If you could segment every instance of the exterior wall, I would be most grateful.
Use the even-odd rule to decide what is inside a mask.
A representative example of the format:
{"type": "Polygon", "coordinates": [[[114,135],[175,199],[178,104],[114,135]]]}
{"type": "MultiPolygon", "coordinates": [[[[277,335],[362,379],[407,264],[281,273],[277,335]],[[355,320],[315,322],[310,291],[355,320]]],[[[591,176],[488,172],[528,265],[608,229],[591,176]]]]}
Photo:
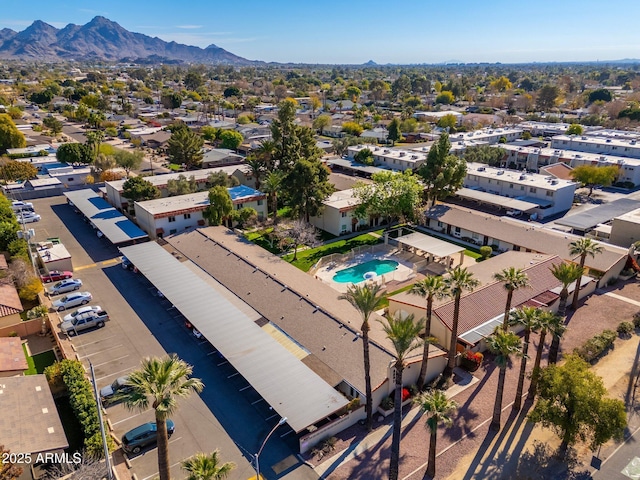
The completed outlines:
{"type": "Polygon", "coordinates": [[[563,135],[552,138],[551,148],[565,149],[593,153],[606,154],[634,158],[640,158],[640,145],[634,140],[625,142],[582,136],[569,136],[563,135]]]}
{"type": "Polygon", "coordinates": [[[18,316],[18,320],[14,325],[7,326],[0,328],[0,337],[7,337],[14,332],[20,337],[26,337],[29,335],[40,333],[42,329],[42,319],[35,319],[27,321],[20,321],[20,318],[18,316]]]}
{"type": "Polygon", "coordinates": [[[618,261],[615,265],[598,280],[597,284],[599,288],[606,286],[609,281],[610,280],[618,277],[624,268],[628,257],[624,257],[618,261]]]}
{"type": "Polygon", "coordinates": [[[243,208],[253,208],[257,213],[258,219],[262,220],[263,219],[267,218],[268,213],[267,206],[267,199],[265,195],[265,198],[259,200],[255,200],[247,202],[241,202],[242,198],[234,202],[234,209],[239,210],[243,208]]]}
{"type": "MultiPolygon", "coordinates": [[[[352,233],[354,226],[353,222],[354,214],[354,210],[352,210],[345,212],[346,216],[342,217],[342,212],[335,208],[325,205],[320,215],[319,216],[310,218],[310,223],[316,227],[337,236],[344,234],[352,233]]],[[[368,225],[368,220],[358,219],[355,226],[362,225],[368,225]]]]}
{"type": "MultiPolygon", "coordinates": [[[[425,309],[423,308],[398,302],[391,297],[389,300],[388,310],[390,315],[395,317],[395,316],[399,311],[403,317],[413,314],[415,318],[423,318],[425,314],[425,309]]],[[[440,320],[436,315],[432,315],[431,336],[435,337],[441,345],[450,345],[450,331],[440,320]]]]}
{"type": "Polygon", "coordinates": [[[348,413],[321,428],[300,437],[299,441],[300,449],[300,453],[305,453],[310,450],[316,445],[322,441],[344,430],[359,421],[366,418],[366,412],[364,406],[362,406],[358,409],[348,413]]]}
{"type": "Polygon", "coordinates": [[[612,223],[611,234],[609,239],[610,243],[626,248],[630,247],[636,241],[640,240],[640,223],[630,221],[619,218],[614,218],[612,223]]]}

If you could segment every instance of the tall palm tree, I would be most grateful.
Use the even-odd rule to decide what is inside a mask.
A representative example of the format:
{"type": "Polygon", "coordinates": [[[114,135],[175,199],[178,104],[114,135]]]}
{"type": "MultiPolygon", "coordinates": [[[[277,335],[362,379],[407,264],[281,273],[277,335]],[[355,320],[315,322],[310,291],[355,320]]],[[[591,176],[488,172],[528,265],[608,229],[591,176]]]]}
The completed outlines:
{"type": "Polygon", "coordinates": [[[254,155],[249,155],[245,161],[246,164],[249,168],[253,177],[255,178],[255,189],[260,190],[261,183],[265,173],[265,166],[263,160],[258,157],[254,155]]]}
{"type": "Polygon", "coordinates": [[[268,172],[273,172],[275,169],[275,156],[278,150],[278,146],[276,142],[272,140],[263,140],[260,144],[255,150],[255,155],[262,160],[263,160],[265,167],[268,172]]]}
{"type": "Polygon", "coordinates": [[[575,311],[577,307],[582,274],[584,270],[584,266],[587,256],[595,257],[596,254],[602,253],[603,247],[591,239],[589,238],[582,238],[570,243],[569,248],[569,253],[574,256],[576,255],[580,255],[580,261],[579,265],[582,270],[580,275],[577,280],[572,302],[572,307],[575,311]]]}
{"type": "Polygon", "coordinates": [[[528,355],[528,351],[530,343],[530,336],[532,331],[537,331],[540,325],[539,319],[542,312],[539,308],[529,307],[523,307],[511,313],[510,320],[510,325],[520,325],[524,327],[524,334],[520,369],[516,394],[513,406],[513,410],[519,410],[521,406],[528,355]]]}
{"type": "Polygon", "coordinates": [[[271,208],[273,212],[274,218],[275,220],[277,216],[278,196],[282,188],[282,184],[284,176],[280,171],[273,171],[268,174],[265,179],[263,187],[266,193],[270,196],[271,200],[271,208]]]}
{"type": "Polygon", "coordinates": [[[422,280],[414,284],[410,291],[411,294],[418,295],[427,300],[426,311],[426,317],[424,337],[424,345],[422,362],[417,384],[418,389],[422,389],[426,381],[429,352],[429,347],[431,343],[431,327],[432,311],[434,299],[442,298],[446,296],[447,292],[444,282],[441,276],[427,276],[422,280]]]}
{"type": "Polygon", "coordinates": [[[578,265],[565,263],[562,263],[553,265],[550,269],[555,278],[562,283],[562,289],[560,293],[560,300],[558,308],[558,315],[564,318],[566,311],[566,307],[568,295],[568,287],[571,283],[575,282],[582,276],[583,268],[578,265]]]}
{"type": "Polygon", "coordinates": [[[504,269],[501,271],[494,274],[493,277],[496,281],[504,283],[504,287],[507,291],[507,297],[504,316],[503,325],[504,330],[508,329],[509,319],[509,314],[511,307],[513,295],[514,291],[525,287],[530,286],[529,280],[527,274],[520,268],[510,267],[504,269]]]}
{"type": "Polygon", "coordinates": [[[413,315],[408,315],[405,319],[394,318],[387,314],[385,322],[381,322],[385,333],[387,337],[393,344],[395,352],[395,364],[394,362],[395,373],[394,413],[389,475],[389,480],[397,480],[399,471],[400,445],[400,440],[402,413],[402,378],[406,360],[410,352],[420,347],[421,343],[418,335],[423,331],[424,325],[422,320],[415,322],[413,315]]]}
{"type": "Polygon", "coordinates": [[[521,345],[520,338],[513,332],[497,327],[493,334],[486,338],[487,345],[490,351],[496,355],[494,361],[499,369],[498,383],[492,420],[490,426],[490,430],[499,431],[501,427],[501,418],[502,404],[507,367],[511,366],[512,355],[521,356],[521,345]]]}
{"type": "Polygon", "coordinates": [[[181,462],[182,468],[189,474],[186,480],[224,480],[236,466],[234,462],[227,462],[221,463],[219,456],[219,451],[215,450],[211,454],[197,453],[191,457],[181,462]]]}
{"type": "Polygon", "coordinates": [[[362,334],[365,382],[365,392],[366,400],[365,407],[367,418],[367,430],[372,431],[372,390],[370,372],[369,333],[370,329],[369,320],[371,314],[383,306],[385,295],[381,292],[382,286],[378,284],[364,284],[363,286],[353,285],[349,286],[346,293],[342,294],[338,298],[342,300],[347,300],[354,308],[360,312],[362,319],[361,330],[362,334]]]}
{"type": "Polygon", "coordinates": [[[456,268],[448,270],[448,274],[444,279],[444,283],[449,293],[454,299],[454,308],[451,337],[450,346],[448,354],[448,363],[442,375],[446,378],[451,378],[455,366],[457,339],[458,341],[458,327],[460,308],[460,302],[462,294],[466,291],[472,292],[479,284],[479,281],[473,277],[473,274],[461,266],[457,266],[456,268]]]}
{"type": "Polygon", "coordinates": [[[452,424],[453,420],[450,414],[459,406],[456,402],[448,399],[445,393],[439,389],[433,391],[424,393],[415,399],[414,404],[418,405],[421,411],[428,416],[426,423],[430,431],[430,437],[428,461],[426,474],[432,478],[436,476],[436,452],[437,430],[440,423],[448,426],[452,424]]]}
{"type": "Polygon", "coordinates": [[[552,341],[549,348],[548,359],[548,364],[555,364],[557,361],[559,350],[560,340],[565,332],[567,327],[565,325],[563,317],[557,316],[553,320],[549,325],[548,331],[552,334],[552,341]]]}
{"type": "Polygon", "coordinates": [[[538,331],[540,332],[540,336],[533,368],[531,376],[531,381],[528,392],[528,399],[533,399],[536,393],[542,355],[544,348],[546,335],[549,330],[553,328],[555,324],[561,322],[561,318],[549,311],[542,311],[538,318],[538,331]]]}
{"type": "Polygon", "coordinates": [[[177,399],[188,396],[193,392],[200,392],[204,386],[200,379],[191,378],[192,366],[172,354],[163,358],[147,358],[142,361],[141,368],[129,374],[127,384],[132,390],[121,397],[126,408],[135,411],[145,411],[150,407],[154,409],[157,432],[158,467],[160,480],[170,480],[170,470],[166,421],[177,411],[177,399]]]}

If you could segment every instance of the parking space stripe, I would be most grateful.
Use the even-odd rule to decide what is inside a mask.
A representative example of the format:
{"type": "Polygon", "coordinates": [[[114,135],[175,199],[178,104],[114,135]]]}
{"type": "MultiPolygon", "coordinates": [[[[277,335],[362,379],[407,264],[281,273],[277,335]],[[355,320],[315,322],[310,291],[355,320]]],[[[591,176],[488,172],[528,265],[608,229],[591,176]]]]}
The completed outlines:
{"type": "Polygon", "coordinates": [[[77,347],[84,347],[98,343],[103,342],[103,341],[108,339],[117,337],[117,335],[113,335],[108,337],[107,337],[100,340],[96,340],[96,341],[79,344],[73,344],[77,347]]]}
{"type": "Polygon", "coordinates": [[[94,367],[99,367],[115,361],[117,361],[128,357],[130,355],[126,355],[119,357],[99,364],[95,364],[94,367]]]}
{"type": "Polygon", "coordinates": [[[136,417],[140,416],[143,413],[140,413],[133,415],[122,420],[120,420],[116,422],[112,422],[111,425],[117,425],[124,422],[136,417]]]}
{"type": "Polygon", "coordinates": [[[112,376],[117,375],[121,373],[133,370],[134,367],[129,367],[131,368],[126,368],[116,372],[100,377],[96,378],[96,381],[100,381],[101,380],[112,376]]]}
{"type": "MultiPolygon", "coordinates": [[[[152,478],[157,477],[159,472],[156,472],[156,473],[144,478],[144,479],[141,480],[147,480],[152,478]]],[[[177,462],[170,466],[169,468],[172,468],[181,464],[183,462],[177,462]]],[[[169,443],[171,443],[170,441],[169,443]]]]}
{"type": "Polygon", "coordinates": [[[108,348],[104,350],[101,350],[97,352],[95,352],[82,356],[78,357],[81,359],[89,357],[95,355],[103,353],[116,348],[124,346],[121,344],[119,344],[108,348]]]}

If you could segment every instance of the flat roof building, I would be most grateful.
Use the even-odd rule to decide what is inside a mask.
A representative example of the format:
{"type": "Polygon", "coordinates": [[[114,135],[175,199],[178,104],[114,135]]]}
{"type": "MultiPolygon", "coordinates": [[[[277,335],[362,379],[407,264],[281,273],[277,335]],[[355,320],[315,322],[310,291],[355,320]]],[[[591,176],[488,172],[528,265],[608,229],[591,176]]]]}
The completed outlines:
{"type": "Polygon", "coordinates": [[[372,152],[375,166],[382,167],[388,169],[400,171],[404,171],[409,169],[416,170],[426,161],[426,154],[421,153],[410,150],[400,149],[396,149],[371,145],[357,145],[348,147],[347,152],[348,159],[354,159],[356,154],[362,150],[368,149],[372,152]]]}

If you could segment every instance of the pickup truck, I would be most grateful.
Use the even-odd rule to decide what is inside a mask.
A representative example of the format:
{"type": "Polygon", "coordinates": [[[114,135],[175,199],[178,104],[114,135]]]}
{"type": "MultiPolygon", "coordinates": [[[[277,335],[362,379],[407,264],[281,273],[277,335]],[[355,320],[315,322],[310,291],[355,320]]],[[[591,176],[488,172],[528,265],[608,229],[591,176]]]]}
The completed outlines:
{"type": "Polygon", "coordinates": [[[63,332],[70,336],[74,336],[81,331],[92,328],[101,328],[105,325],[105,321],[109,320],[109,316],[106,311],[103,310],[99,311],[92,311],[76,315],[72,320],[64,321],[60,324],[60,327],[63,332]]]}

